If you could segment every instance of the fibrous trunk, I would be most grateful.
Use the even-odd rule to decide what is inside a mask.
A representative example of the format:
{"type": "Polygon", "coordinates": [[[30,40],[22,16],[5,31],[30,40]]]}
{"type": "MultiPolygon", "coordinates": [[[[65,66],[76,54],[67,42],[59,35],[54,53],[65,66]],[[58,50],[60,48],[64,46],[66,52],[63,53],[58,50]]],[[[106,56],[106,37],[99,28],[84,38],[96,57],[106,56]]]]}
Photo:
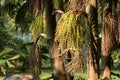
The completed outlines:
{"type": "Polygon", "coordinates": [[[89,56],[88,54],[88,61],[89,59],[88,63],[88,67],[89,73],[88,72],[89,76],[89,80],[97,80],[99,77],[99,43],[98,38],[99,40],[98,35],[98,28],[97,23],[98,25],[97,20],[97,0],[91,0],[88,5],[87,4],[86,10],[88,17],[88,23],[89,25],[87,26],[91,27],[88,29],[90,29],[89,34],[89,44],[88,42],[89,46],[88,45],[89,49],[88,52],[89,56]]]}
{"type": "Polygon", "coordinates": [[[53,10],[53,0],[46,0],[45,9],[45,17],[46,29],[47,39],[49,47],[49,52],[51,56],[52,60],[52,64],[53,70],[55,73],[53,73],[53,76],[54,80],[66,80],[66,78],[64,66],[62,59],[61,55],[60,57],[61,54],[59,49],[58,48],[58,43],[56,42],[54,42],[55,31],[56,27],[56,23],[55,14],[53,10]]]}
{"type": "Polygon", "coordinates": [[[119,42],[120,38],[119,40],[119,28],[117,19],[114,19],[116,18],[112,16],[112,1],[110,0],[105,0],[103,3],[103,7],[104,5],[103,10],[103,21],[102,25],[103,23],[102,28],[102,43],[101,47],[102,55],[103,71],[102,77],[103,79],[106,78],[110,78],[111,74],[111,51],[115,49],[115,48],[119,42]]]}

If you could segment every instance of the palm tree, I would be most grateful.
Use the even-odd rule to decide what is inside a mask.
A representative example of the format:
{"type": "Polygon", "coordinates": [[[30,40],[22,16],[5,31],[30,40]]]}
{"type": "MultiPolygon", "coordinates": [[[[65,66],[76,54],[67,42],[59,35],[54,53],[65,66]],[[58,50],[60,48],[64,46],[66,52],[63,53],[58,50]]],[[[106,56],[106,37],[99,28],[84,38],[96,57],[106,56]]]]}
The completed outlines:
{"type": "Polygon", "coordinates": [[[46,2],[45,9],[45,21],[46,29],[47,39],[49,47],[49,52],[51,56],[52,60],[53,71],[54,69],[56,73],[57,74],[53,74],[54,79],[57,80],[58,80],[58,78],[61,80],[66,80],[65,72],[63,62],[61,58],[59,57],[60,53],[60,50],[58,48],[58,43],[53,41],[55,40],[54,39],[55,35],[54,37],[55,33],[56,25],[56,21],[55,14],[53,14],[54,10],[53,12],[53,1],[51,0],[46,0],[45,4],[46,2]]]}
{"type": "MultiPolygon", "coordinates": [[[[119,36],[119,22],[117,17],[115,15],[115,18],[112,13],[113,13],[112,7],[113,5],[112,6],[112,1],[110,0],[104,0],[103,3],[103,18],[102,33],[102,46],[101,44],[102,48],[101,47],[102,51],[102,55],[103,67],[103,73],[102,77],[103,79],[106,78],[110,78],[111,76],[111,62],[112,58],[111,57],[111,53],[116,47],[119,43],[119,38],[116,37],[119,36]]],[[[114,10],[117,10],[116,5],[117,7],[117,0],[113,1],[115,2],[115,7],[116,9],[114,10]]],[[[115,13],[117,16],[118,12],[117,14],[115,13]]]]}
{"type": "Polygon", "coordinates": [[[88,72],[89,76],[89,79],[92,80],[97,80],[99,77],[99,50],[100,52],[99,47],[99,45],[98,38],[99,40],[98,35],[98,28],[97,24],[98,26],[97,15],[97,0],[91,0],[86,7],[86,12],[88,16],[87,19],[88,17],[88,23],[89,23],[88,27],[90,28],[89,35],[90,33],[89,38],[89,40],[88,45],[89,43],[88,57],[89,61],[88,62],[89,65],[88,66],[89,74],[88,72]]]}

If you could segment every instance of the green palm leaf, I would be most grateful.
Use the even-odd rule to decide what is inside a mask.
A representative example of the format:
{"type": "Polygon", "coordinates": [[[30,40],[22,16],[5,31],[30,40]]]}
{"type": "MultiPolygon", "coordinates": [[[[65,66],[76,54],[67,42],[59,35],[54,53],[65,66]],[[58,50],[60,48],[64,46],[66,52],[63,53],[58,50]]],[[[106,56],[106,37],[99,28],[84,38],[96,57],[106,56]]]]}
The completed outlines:
{"type": "Polygon", "coordinates": [[[0,65],[2,65],[0,66],[5,65],[6,61],[7,60],[0,60],[0,65]]]}
{"type": "Polygon", "coordinates": [[[6,48],[1,52],[0,53],[0,58],[6,55],[7,54],[8,54],[12,51],[14,50],[10,48],[6,48]]]}
{"type": "Polygon", "coordinates": [[[12,57],[7,60],[14,60],[20,58],[20,55],[16,55],[12,57]]]}
{"type": "Polygon", "coordinates": [[[8,66],[8,68],[15,67],[9,60],[6,60],[6,62],[8,66]]]}

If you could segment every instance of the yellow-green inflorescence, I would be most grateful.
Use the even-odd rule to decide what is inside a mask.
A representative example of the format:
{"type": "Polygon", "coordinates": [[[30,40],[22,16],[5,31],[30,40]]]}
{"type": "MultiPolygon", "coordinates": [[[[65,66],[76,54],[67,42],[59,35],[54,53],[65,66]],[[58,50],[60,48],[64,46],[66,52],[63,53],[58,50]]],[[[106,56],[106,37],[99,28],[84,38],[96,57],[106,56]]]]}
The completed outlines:
{"type": "Polygon", "coordinates": [[[81,14],[75,13],[73,11],[69,11],[65,13],[64,13],[59,20],[57,24],[55,37],[55,41],[59,42],[59,48],[63,48],[61,47],[66,46],[66,48],[78,49],[78,51],[81,47],[83,42],[83,27],[79,24],[82,24],[80,22],[80,18],[81,14]]]}
{"type": "Polygon", "coordinates": [[[44,32],[43,18],[43,15],[40,13],[32,22],[30,26],[30,30],[33,37],[34,38],[35,38],[40,35],[40,33],[44,32]]]}

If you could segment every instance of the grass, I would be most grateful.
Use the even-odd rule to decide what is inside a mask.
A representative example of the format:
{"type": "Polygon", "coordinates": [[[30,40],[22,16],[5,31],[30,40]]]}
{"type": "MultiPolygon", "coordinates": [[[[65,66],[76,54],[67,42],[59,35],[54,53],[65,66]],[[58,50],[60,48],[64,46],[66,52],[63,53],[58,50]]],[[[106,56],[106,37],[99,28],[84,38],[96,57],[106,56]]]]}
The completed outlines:
{"type": "Polygon", "coordinates": [[[87,77],[87,72],[83,72],[85,73],[76,73],[74,76],[74,80],[80,80],[78,79],[87,80],[88,76],[87,77]]]}
{"type": "Polygon", "coordinates": [[[3,80],[3,77],[0,77],[0,80],[3,80]]]}
{"type": "MultiPolygon", "coordinates": [[[[41,72],[43,73],[39,75],[41,76],[39,76],[41,80],[46,80],[46,79],[51,77],[52,75],[52,73],[50,69],[46,70],[44,70],[41,72]]],[[[75,80],[77,80],[81,78],[81,80],[89,80],[87,79],[88,77],[87,72],[83,72],[85,73],[77,73],[73,76],[75,76],[74,79],[75,80]]],[[[120,78],[114,75],[111,75],[111,80],[120,80],[120,78]]],[[[120,75],[120,71],[114,70],[111,71],[113,72],[120,75]]],[[[0,80],[3,80],[4,77],[0,76],[0,80]]],[[[48,80],[52,80],[54,79],[50,79],[48,80]]]]}
{"type": "MultiPolygon", "coordinates": [[[[40,75],[40,79],[43,80],[45,80],[50,77],[51,77],[51,73],[43,73],[40,75]]],[[[52,79],[51,78],[51,80],[52,80],[52,79]]]]}

